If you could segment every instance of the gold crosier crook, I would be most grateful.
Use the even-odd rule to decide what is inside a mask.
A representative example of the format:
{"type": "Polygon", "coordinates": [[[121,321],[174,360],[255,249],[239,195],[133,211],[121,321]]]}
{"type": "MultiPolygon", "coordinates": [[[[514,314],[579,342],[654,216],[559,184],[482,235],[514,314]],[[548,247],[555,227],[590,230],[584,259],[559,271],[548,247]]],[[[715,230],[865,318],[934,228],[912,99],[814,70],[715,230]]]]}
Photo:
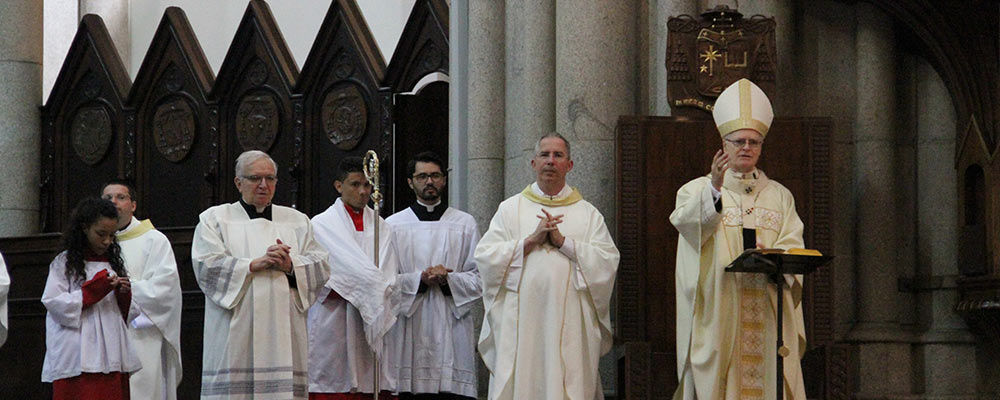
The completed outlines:
{"type": "MultiPolygon", "coordinates": [[[[372,187],[372,192],[370,197],[373,203],[374,215],[375,215],[373,224],[374,230],[374,265],[379,269],[379,227],[380,205],[382,199],[382,195],[380,189],[379,166],[379,160],[376,152],[370,149],[364,157],[362,168],[366,179],[372,187]]],[[[378,352],[373,349],[373,354],[374,400],[378,400],[380,389],[380,363],[378,357],[378,352]]]]}

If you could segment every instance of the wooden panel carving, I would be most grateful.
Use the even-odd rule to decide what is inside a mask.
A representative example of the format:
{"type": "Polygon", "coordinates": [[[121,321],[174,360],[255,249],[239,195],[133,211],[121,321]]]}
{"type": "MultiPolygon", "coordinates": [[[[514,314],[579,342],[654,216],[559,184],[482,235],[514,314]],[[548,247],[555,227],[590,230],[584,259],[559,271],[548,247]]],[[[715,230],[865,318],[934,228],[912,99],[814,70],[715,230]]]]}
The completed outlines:
{"type": "Polygon", "coordinates": [[[389,65],[383,85],[390,88],[395,92],[410,92],[421,78],[433,72],[448,74],[449,38],[449,18],[448,5],[445,0],[417,0],[402,33],[389,65]]]}
{"type": "MultiPolygon", "coordinates": [[[[674,271],[678,233],[668,221],[674,205],[676,191],[686,182],[706,173],[713,154],[720,146],[719,136],[712,121],[685,120],[668,117],[621,117],[617,128],[618,202],[617,216],[620,221],[616,238],[623,252],[618,275],[616,329],[618,345],[627,347],[634,343],[643,343],[648,346],[650,363],[659,366],[644,377],[631,376],[642,372],[631,369],[620,370],[620,381],[648,381],[652,398],[667,398],[677,385],[676,370],[675,326],[676,314],[674,271]]],[[[829,254],[833,252],[829,228],[829,176],[825,168],[828,164],[831,120],[819,118],[777,118],[772,126],[768,142],[759,165],[768,175],[788,187],[795,197],[797,210],[806,225],[805,240],[807,246],[817,248],[829,254]]],[[[823,270],[807,278],[804,305],[811,350],[832,344],[832,270],[823,270]]],[[[807,371],[806,376],[815,376],[821,383],[830,381],[822,358],[815,370],[807,371]]]]}
{"type": "Polygon", "coordinates": [[[175,6],[166,10],[139,71],[129,99],[129,106],[136,110],[137,125],[136,129],[137,169],[135,182],[138,194],[137,199],[140,210],[158,226],[194,226],[200,211],[216,203],[218,146],[214,146],[218,130],[217,108],[207,101],[214,77],[211,69],[183,11],[175,6]]]}
{"type": "MultiPolygon", "coordinates": [[[[385,126],[381,114],[383,98],[379,92],[379,85],[385,74],[385,63],[357,5],[352,1],[338,0],[331,4],[303,69],[299,85],[305,114],[309,116],[305,121],[306,133],[305,141],[310,151],[305,155],[304,200],[301,208],[315,215],[329,207],[339,195],[333,188],[337,165],[346,156],[363,156],[367,150],[376,150],[382,160],[390,160],[381,147],[384,139],[382,135],[384,129],[392,129],[391,125],[385,126]]],[[[383,174],[388,170],[382,166],[383,174]]]]}
{"type": "Polygon", "coordinates": [[[42,123],[43,147],[41,200],[43,213],[42,226],[44,231],[60,231],[69,212],[81,198],[90,195],[99,195],[101,181],[129,174],[134,162],[134,153],[127,151],[127,139],[134,131],[134,120],[130,118],[124,105],[131,83],[102,20],[89,14],[81,22],[47,104],[42,109],[42,123]]]}
{"type": "Polygon", "coordinates": [[[220,107],[220,178],[218,184],[222,202],[237,201],[238,193],[233,183],[235,159],[245,150],[261,150],[269,153],[278,163],[278,186],[274,198],[276,204],[295,205],[299,199],[301,170],[293,167],[301,164],[300,146],[296,146],[298,132],[302,132],[304,120],[296,117],[296,104],[300,101],[294,90],[298,77],[298,69],[265,1],[251,0],[221,67],[209,98],[220,107]]]}

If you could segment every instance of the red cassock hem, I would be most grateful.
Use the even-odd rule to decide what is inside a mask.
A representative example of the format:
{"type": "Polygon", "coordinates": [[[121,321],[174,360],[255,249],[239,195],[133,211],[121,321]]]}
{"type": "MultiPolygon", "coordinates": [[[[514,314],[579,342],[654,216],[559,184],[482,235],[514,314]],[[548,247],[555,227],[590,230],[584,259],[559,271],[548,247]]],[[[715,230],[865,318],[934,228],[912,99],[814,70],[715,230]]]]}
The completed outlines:
{"type": "Polygon", "coordinates": [[[129,373],[113,372],[108,374],[96,373],[83,373],[78,376],[53,381],[53,400],[129,400],[129,373]]]}
{"type": "MultiPolygon", "coordinates": [[[[309,395],[309,400],[372,400],[373,396],[369,392],[368,394],[362,393],[315,393],[311,392],[309,395]]],[[[382,391],[379,395],[379,400],[398,400],[398,396],[393,395],[387,391],[382,391]]]]}

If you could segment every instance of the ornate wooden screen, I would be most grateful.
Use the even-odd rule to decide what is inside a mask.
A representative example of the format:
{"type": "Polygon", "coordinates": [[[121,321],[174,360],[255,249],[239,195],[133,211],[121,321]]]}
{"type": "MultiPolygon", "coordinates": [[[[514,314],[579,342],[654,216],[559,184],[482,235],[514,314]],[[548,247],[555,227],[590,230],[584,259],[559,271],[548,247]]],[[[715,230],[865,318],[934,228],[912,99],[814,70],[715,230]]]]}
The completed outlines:
{"type": "MultiPolygon", "coordinates": [[[[279,163],[279,181],[274,203],[294,206],[310,216],[327,208],[337,196],[332,184],[333,170],[342,158],[376,149],[389,166],[383,169],[385,192],[392,193],[393,120],[392,89],[381,87],[387,68],[354,0],[333,1],[300,76],[265,1],[251,0],[216,79],[182,10],[168,7],[159,25],[133,85],[99,16],[84,16],[47,104],[42,109],[43,136],[42,229],[46,232],[60,232],[71,208],[83,197],[98,195],[101,183],[114,178],[127,178],[137,182],[139,217],[149,217],[173,244],[184,295],[181,337],[185,372],[178,398],[196,398],[200,390],[204,298],[193,275],[190,258],[191,236],[198,214],[208,206],[237,200],[232,171],[237,155],[247,149],[264,149],[279,163]]],[[[58,248],[58,234],[0,239],[0,245],[15,283],[9,295],[10,337],[1,351],[0,393],[21,393],[27,398],[46,398],[49,389],[38,380],[44,351],[44,309],[39,301],[49,264],[58,248]]],[[[407,65],[420,57],[401,60],[407,65]]],[[[442,53],[447,66],[446,41],[442,53]]]]}
{"type": "MultiPolygon", "coordinates": [[[[623,254],[618,275],[616,337],[619,349],[619,393],[630,399],[670,399],[677,384],[675,333],[676,311],[674,273],[678,233],[669,222],[677,191],[684,183],[706,173],[713,154],[720,146],[717,130],[711,121],[680,120],[668,117],[621,117],[617,129],[618,201],[617,219],[619,223],[616,239],[623,254]]],[[[796,207],[806,227],[805,240],[807,246],[832,254],[829,226],[829,137],[832,124],[829,119],[805,118],[787,119],[777,118],[773,125],[759,167],[788,188],[797,200],[796,207]]],[[[832,330],[832,270],[822,268],[806,279],[804,299],[807,335],[810,351],[803,365],[810,397],[836,398],[824,394],[844,384],[831,378],[838,373],[847,376],[846,352],[830,355],[833,343],[832,330]],[[840,362],[844,371],[827,371],[831,362],[840,362]]]]}
{"type": "Polygon", "coordinates": [[[167,9],[153,37],[150,48],[140,67],[128,104],[134,112],[136,121],[136,171],[127,170],[125,175],[134,180],[137,190],[137,200],[143,215],[155,222],[167,226],[194,226],[200,211],[214,204],[218,198],[219,153],[217,144],[219,133],[218,107],[210,102],[208,97],[215,77],[183,11],[175,6],[167,9]],[[168,207],[167,204],[185,205],[181,207],[168,207]]]}
{"type": "Polygon", "coordinates": [[[395,201],[385,203],[393,212],[408,207],[416,198],[407,185],[406,166],[409,159],[423,151],[435,151],[446,163],[448,155],[448,83],[433,82],[415,94],[400,94],[414,91],[416,85],[423,77],[435,72],[447,74],[449,66],[448,58],[449,44],[448,40],[449,24],[448,4],[443,0],[418,0],[415,4],[387,70],[383,85],[395,94],[396,147],[393,155],[397,162],[391,166],[394,175],[395,201]]]}
{"type": "Polygon", "coordinates": [[[42,184],[41,191],[42,227],[45,232],[60,231],[72,208],[78,200],[86,195],[99,195],[101,177],[123,176],[134,167],[134,116],[124,105],[131,87],[131,82],[104,24],[99,17],[87,15],[82,20],[48,101],[42,110],[42,184]]]}

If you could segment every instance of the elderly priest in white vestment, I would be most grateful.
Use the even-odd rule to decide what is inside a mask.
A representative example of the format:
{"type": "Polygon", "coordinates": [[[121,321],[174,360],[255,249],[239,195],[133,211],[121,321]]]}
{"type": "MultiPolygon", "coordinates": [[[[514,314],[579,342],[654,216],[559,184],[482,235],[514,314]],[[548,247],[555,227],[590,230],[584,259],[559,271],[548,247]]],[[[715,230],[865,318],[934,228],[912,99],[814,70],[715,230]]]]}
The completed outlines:
{"type": "Polygon", "coordinates": [[[443,204],[441,198],[447,183],[442,160],[432,152],[425,152],[416,155],[407,165],[407,182],[416,195],[416,202],[409,207],[390,216],[386,221],[393,227],[395,244],[400,256],[399,276],[401,304],[399,319],[389,335],[401,355],[392,358],[398,361],[398,389],[401,399],[471,399],[477,396],[477,381],[473,318],[470,312],[483,292],[473,255],[480,236],[474,218],[469,214],[443,204]]]}
{"type": "MultiPolygon", "coordinates": [[[[768,282],[764,274],[725,273],[724,268],[745,250],[759,247],[788,249],[803,247],[803,224],[796,212],[794,200],[789,190],[755,167],[773,117],[770,102],[761,89],[747,79],[741,79],[724,90],[715,103],[713,115],[723,143],[712,162],[710,174],[690,181],[679,189],[670,221],[679,232],[676,268],[677,326],[677,367],[680,384],[674,399],[772,399],[776,397],[776,286],[768,282]]],[[[800,360],[806,348],[801,300],[802,276],[786,275],[783,302],[784,372],[784,399],[805,399],[800,360]]]]}
{"type": "Polygon", "coordinates": [[[212,207],[201,213],[194,235],[191,252],[193,267],[197,281],[206,298],[201,395],[202,399],[307,399],[307,346],[306,313],[329,276],[328,254],[316,240],[308,217],[294,209],[271,204],[277,181],[277,164],[264,152],[253,150],[242,153],[237,160],[234,181],[242,197],[237,202],[212,207]]]}
{"type": "Polygon", "coordinates": [[[478,347],[490,374],[488,399],[602,399],[603,395],[598,372],[599,357],[610,350],[612,344],[609,305],[619,260],[619,253],[606,227],[603,215],[573,188],[566,184],[566,176],[573,166],[569,142],[559,134],[553,133],[542,137],[536,145],[531,165],[536,174],[536,182],[527,186],[522,192],[502,202],[474,253],[484,288],[483,299],[486,313],[478,347]]]}
{"type": "Polygon", "coordinates": [[[387,358],[397,357],[399,352],[387,351],[383,339],[396,320],[397,292],[395,282],[398,261],[392,240],[393,234],[391,227],[367,205],[372,188],[363,174],[361,157],[346,157],[339,163],[334,186],[341,196],[327,210],[312,218],[317,238],[330,252],[331,275],[320,293],[320,300],[309,311],[309,342],[312,350],[309,355],[309,390],[311,400],[373,398],[374,374],[374,350],[380,357],[380,397],[396,389],[395,372],[390,367],[396,363],[387,358]],[[374,264],[375,227],[378,223],[379,265],[374,264]]]}
{"type": "Polygon", "coordinates": [[[118,230],[116,234],[126,268],[130,276],[132,297],[141,312],[126,331],[143,368],[129,377],[131,398],[172,400],[177,398],[177,389],[182,375],[180,345],[180,333],[182,297],[179,274],[170,242],[164,234],[154,228],[150,220],[139,221],[134,215],[137,208],[135,188],[131,183],[123,180],[113,180],[105,184],[102,190],[102,197],[114,204],[118,212],[118,230]]]}

